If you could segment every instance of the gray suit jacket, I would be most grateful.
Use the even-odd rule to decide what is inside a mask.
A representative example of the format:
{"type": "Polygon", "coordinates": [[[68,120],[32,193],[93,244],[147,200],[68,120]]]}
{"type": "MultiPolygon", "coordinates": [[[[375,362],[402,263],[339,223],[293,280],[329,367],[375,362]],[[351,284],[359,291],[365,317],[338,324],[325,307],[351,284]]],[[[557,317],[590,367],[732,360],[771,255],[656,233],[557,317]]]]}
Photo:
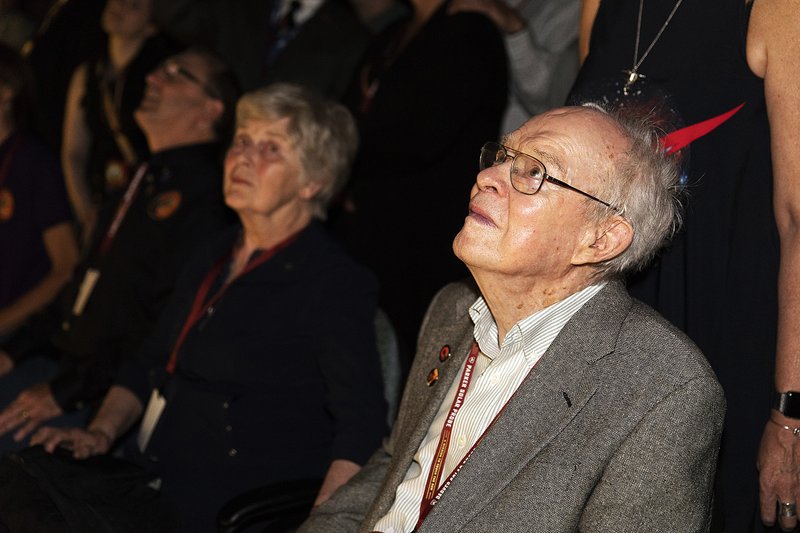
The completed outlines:
{"type": "MultiPolygon", "coordinates": [[[[702,532],[709,528],[712,485],[725,406],[722,390],[699,349],[684,335],[647,306],[630,298],[621,282],[611,282],[574,315],[527,378],[418,531],[422,532],[558,532],[562,531],[633,532],[702,532]]],[[[459,373],[473,337],[468,309],[478,294],[465,284],[452,284],[442,290],[433,301],[424,322],[416,356],[391,436],[358,474],[312,514],[300,532],[367,532],[390,508],[396,492],[451,383],[459,373]],[[433,367],[439,367],[440,380],[429,388],[425,378],[433,367]],[[439,362],[440,348],[447,343],[453,354],[446,362],[439,362]]]]}

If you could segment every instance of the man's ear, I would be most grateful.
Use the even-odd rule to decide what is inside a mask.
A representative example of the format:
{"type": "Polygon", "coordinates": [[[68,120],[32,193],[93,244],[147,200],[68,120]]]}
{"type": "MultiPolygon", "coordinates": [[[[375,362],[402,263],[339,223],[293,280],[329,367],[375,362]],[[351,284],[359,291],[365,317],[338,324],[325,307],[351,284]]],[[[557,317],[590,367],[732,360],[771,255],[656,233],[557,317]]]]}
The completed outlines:
{"type": "Polygon", "coordinates": [[[634,231],[629,221],[620,215],[613,215],[587,232],[586,238],[573,256],[572,265],[583,265],[596,264],[610,260],[622,254],[630,245],[633,239],[634,231]]]}
{"type": "Polygon", "coordinates": [[[224,105],[222,101],[214,99],[208,98],[204,106],[203,119],[212,125],[218,121],[223,114],[224,110],[224,105]]]}

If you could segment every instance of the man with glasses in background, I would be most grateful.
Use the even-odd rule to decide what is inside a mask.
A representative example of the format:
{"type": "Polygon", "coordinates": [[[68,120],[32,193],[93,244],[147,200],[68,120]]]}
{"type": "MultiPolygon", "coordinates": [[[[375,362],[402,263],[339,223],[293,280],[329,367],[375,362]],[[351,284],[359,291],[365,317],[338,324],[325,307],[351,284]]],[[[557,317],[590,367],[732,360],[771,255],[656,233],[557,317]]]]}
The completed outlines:
{"type": "Polygon", "coordinates": [[[622,279],[648,262],[680,224],[678,162],[665,153],[655,130],[647,120],[590,107],[562,108],[536,117],[498,143],[488,142],[481,148],[480,172],[472,189],[467,218],[452,247],[469,269],[476,284],[458,283],[444,287],[430,306],[421,333],[416,357],[392,435],[355,477],[312,513],[300,532],[550,531],[706,531],[710,523],[711,490],[725,405],[722,391],[702,354],[689,339],[652,310],[629,296],[622,279]]]}
{"type": "Polygon", "coordinates": [[[104,395],[122,361],[133,354],[156,322],[189,253],[211,232],[225,224],[228,216],[222,200],[221,153],[229,140],[238,90],[234,77],[218,59],[200,50],[189,50],[170,58],[147,77],[147,87],[134,117],[146,136],[152,157],[136,170],[128,188],[102,206],[89,252],[56,302],[0,348],[0,452],[24,447],[31,432],[45,420],[56,426],[83,424],[89,411],[104,395]]]}

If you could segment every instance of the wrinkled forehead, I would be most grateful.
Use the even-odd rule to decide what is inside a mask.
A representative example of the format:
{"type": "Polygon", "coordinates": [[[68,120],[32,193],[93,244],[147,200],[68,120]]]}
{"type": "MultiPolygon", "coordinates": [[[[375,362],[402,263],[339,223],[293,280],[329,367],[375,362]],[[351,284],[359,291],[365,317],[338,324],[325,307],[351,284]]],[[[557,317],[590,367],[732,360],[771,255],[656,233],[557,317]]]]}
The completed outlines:
{"type": "Polygon", "coordinates": [[[615,120],[603,111],[586,107],[563,107],[535,116],[505,138],[504,143],[511,147],[538,157],[546,164],[550,163],[559,168],[579,174],[613,169],[617,162],[628,149],[630,143],[615,120]]]}

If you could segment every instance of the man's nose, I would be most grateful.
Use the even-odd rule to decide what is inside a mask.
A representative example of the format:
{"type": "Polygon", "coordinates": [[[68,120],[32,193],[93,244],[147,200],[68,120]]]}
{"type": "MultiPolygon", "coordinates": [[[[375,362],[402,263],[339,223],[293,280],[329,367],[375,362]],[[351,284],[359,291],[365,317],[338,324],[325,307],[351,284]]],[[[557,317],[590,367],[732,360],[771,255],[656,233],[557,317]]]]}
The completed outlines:
{"type": "Polygon", "coordinates": [[[153,70],[148,73],[146,77],[146,82],[158,85],[159,84],[163,83],[165,75],[164,66],[162,65],[157,67],[153,70]]]}
{"type": "Polygon", "coordinates": [[[479,172],[476,181],[478,188],[483,191],[488,190],[499,192],[506,190],[506,186],[510,170],[511,160],[509,159],[503,163],[494,165],[479,172]]]}

